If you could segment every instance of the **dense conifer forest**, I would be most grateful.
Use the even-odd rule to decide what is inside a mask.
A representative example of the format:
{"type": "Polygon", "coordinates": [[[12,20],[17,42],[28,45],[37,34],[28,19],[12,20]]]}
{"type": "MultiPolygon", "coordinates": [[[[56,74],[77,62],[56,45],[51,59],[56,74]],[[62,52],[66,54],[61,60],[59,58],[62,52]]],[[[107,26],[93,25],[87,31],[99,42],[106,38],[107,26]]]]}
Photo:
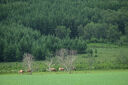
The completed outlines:
{"type": "Polygon", "coordinates": [[[0,62],[7,61],[21,61],[24,53],[31,53],[35,58],[35,60],[44,60],[48,57],[52,57],[55,56],[55,52],[60,49],[63,48],[75,50],[77,50],[78,54],[85,53],[87,52],[87,44],[90,43],[110,43],[114,44],[123,45],[128,43],[128,1],[126,0],[0,0],[0,62]]]}

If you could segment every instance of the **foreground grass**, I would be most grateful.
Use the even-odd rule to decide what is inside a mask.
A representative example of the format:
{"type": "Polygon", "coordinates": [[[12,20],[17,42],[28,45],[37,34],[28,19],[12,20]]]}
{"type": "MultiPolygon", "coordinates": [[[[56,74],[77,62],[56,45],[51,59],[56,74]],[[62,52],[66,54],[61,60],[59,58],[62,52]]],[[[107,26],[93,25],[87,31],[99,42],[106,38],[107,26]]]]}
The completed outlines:
{"type": "Polygon", "coordinates": [[[33,75],[29,75],[23,74],[25,75],[12,74],[8,74],[0,75],[0,85],[128,85],[128,70],[122,70],[118,71],[118,70],[116,71],[96,71],[80,72],[76,72],[72,74],[62,73],[64,72],[54,73],[34,73],[33,75]]]}

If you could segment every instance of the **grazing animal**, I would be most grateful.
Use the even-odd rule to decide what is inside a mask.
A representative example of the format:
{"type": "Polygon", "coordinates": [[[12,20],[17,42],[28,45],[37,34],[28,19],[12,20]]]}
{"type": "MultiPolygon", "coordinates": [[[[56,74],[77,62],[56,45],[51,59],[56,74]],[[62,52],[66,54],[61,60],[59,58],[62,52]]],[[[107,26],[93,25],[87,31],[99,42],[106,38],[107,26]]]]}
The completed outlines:
{"type": "Polygon", "coordinates": [[[32,70],[28,69],[27,72],[31,74],[29,75],[32,75],[32,70]]]}
{"type": "Polygon", "coordinates": [[[25,72],[23,70],[19,70],[18,73],[23,74],[25,72]]]}
{"type": "Polygon", "coordinates": [[[73,68],[71,69],[76,71],[76,67],[71,67],[73,68]]]}
{"type": "Polygon", "coordinates": [[[49,71],[56,71],[56,69],[54,68],[49,68],[49,71]]]}
{"type": "Polygon", "coordinates": [[[59,71],[64,71],[64,68],[61,68],[60,66],[59,71]]]}
{"type": "Polygon", "coordinates": [[[27,72],[31,72],[31,70],[27,70],[27,72]]]}

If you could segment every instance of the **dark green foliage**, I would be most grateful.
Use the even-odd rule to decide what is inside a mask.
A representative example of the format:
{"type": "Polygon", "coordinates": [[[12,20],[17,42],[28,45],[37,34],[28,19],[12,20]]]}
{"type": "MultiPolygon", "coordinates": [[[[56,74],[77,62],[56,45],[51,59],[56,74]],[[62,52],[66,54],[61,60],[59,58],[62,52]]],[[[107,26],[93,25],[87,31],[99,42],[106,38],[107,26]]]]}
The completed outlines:
{"type": "Polygon", "coordinates": [[[21,25],[13,24],[7,26],[2,24],[0,24],[1,27],[0,30],[1,43],[2,47],[0,47],[2,49],[1,52],[2,54],[0,56],[3,57],[3,61],[13,61],[20,60],[22,59],[22,55],[26,52],[27,52],[31,53],[31,49],[33,41],[39,38],[39,34],[38,31],[32,31],[32,30],[21,25]]]}
{"type": "Polygon", "coordinates": [[[59,49],[64,48],[77,50],[79,52],[83,51],[85,52],[87,47],[86,44],[86,42],[82,40],[75,38],[77,39],[73,39],[67,38],[61,39],[51,35],[47,36],[41,35],[41,33],[39,31],[30,29],[31,28],[24,27],[23,25],[19,25],[14,23],[10,24],[8,24],[8,26],[1,24],[0,25],[1,26],[0,33],[0,51],[0,60],[3,61],[21,61],[24,53],[30,53],[34,55],[36,60],[43,60],[47,57],[53,57],[57,49],[59,49]]]}
{"type": "Polygon", "coordinates": [[[98,53],[96,48],[95,50],[95,54],[97,54],[98,53]]]}
{"type": "Polygon", "coordinates": [[[70,33],[71,32],[69,28],[67,28],[64,26],[57,26],[57,28],[55,30],[55,35],[58,37],[62,39],[68,37],[69,37],[70,33]]]}
{"type": "MultiPolygon", "coordinates": [[[[81,32],[83,32],[83,35],[80,34],[82,33],[78,33],[82,36],[83,36],[84,39],[87,39],[93,42],[94,41],[95,43],[97,39],[103,39],[101,38],[105,39],[107,34],[107,26],[108,28],[107,24],[103,23],[102,24],[100,23],[96,23],[90,22],[92,23],[88,23],[85,27],[82,28],[84,29],[81,29],[81,32]]],[[[79,28],[79,30],[80,30],[80,29],[79,28]]]]}
{"type": "Polygon", "coordinates": [[[3,53],[4,47],[4,40],[3,42],[0,38],[0,61],[4,61],[3,53]]]}
{"type": "Polygon", "coordinates": [[[93,50],[94,49],[89,49],[91,48],[87,49],[88,57],[93,57],[93,53],[94,55],[93,50]]]}
{"type": "Polygon", "coordinates": [[[98,57],[98,52],[96,48],[94,51],[94,57],[98,57]]]}
{"type": "Polygon", "coordinates": [[[126,0],[0,0],[0,61],[18,61],[22,60],[22,57],[25,52],[30,53],[34,55],[36,60],[43,60],[47,57],[52,56],[54,56],[55,51],[62,48],[77,50],[79,54],[80,53],[85,53],[86,51],[87,46],[86,45],[86,41],[91,42],[96,42],[105,43],[109,42],[119,44],[120,46],[127,43],[128,41],[128,11],[127,13],[128,7],[128,1],[126,0]]]}
{"type": "MultiPolygon", "coordinates": [[[[42,35],[43,34],[47,34],[45,35],[51,34],[55,34],[56,36],[56,29],[57,31],[59,27],[57,26],[64,26],[59,28],[65,28],[65,30],[65,31],[63,29],[63,31],[64,32],[70,33],[70,37],[73,38],[79,36],[81,36],[80,35],[82,31],[79,33],[79,26],[81,25],[84,27],[85,31],[84,33],[88,33],[88,31],[91,33],[83,36],[90,39],[96,37],[97,40],[101,40],[101,38],[105,39],[107,34],[107,32],[111,26],[109,28],[109,24],[116,25],[117,25],[117,27],[116,31],[118,31],[122,33],[123,35],[125,32],[125,24],[126,24],[128,20],[127,6],[128,2],[127,1],[113,0],[115,1],[107,0],[103,0],[105,1],[99,0],[100,1],[94,0],[89,0],[91,1],[86,0],[82,1],[83,0],[74,0],[76,1],[68,0],[53,0],[55,1],[47,0],[23,0],[25,1],[17,0],[13,0],[13,2],[12,3],[8,3],[3,9],[10,7],[9,11],[8,10],[6,14],[2,14],[5,16],[9,12],[10,14],[9,17],[9,21],[10,19],[15,22],[20,23],[24,25],[40,31],[42,35]],[[72,32],[67,31],[66,30],[70,30],[72,32]],[[89,28],[90,30],[90,31],[88,30],[89,28]],[[92,32],[95,31],[94,33],[92,32]]],[[[58,31],[62,31],[62,29],[58,31]]],[[[63,33],[62,34],[64,37],[66,34],[64,36],[63,33]]]]}

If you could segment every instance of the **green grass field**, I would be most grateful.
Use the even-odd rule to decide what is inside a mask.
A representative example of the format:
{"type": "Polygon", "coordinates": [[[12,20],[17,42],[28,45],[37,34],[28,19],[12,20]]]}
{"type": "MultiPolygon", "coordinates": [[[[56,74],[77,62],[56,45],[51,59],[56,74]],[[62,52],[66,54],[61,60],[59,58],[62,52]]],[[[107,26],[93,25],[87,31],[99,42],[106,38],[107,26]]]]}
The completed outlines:
{"type": "Polygon", "coordinates": [[[128,70],[116,70],[118,71],[114,70],[116,71],[97,71],[79,72],[71,74],[63,73],[35,73],[32,75],[22,74],[24,75],[16,74],[1,74],[0,77],[0,85],[128,85],[128,70]]]}
{"type": "MultiPolygon", "coordinates": [[[[97,57],[88,57],[88,54],[79,54],[77,55],[78,57],[76,61],[76,64],[75,65],[77,69],[76,70],[78,71],[99,69],[128,69],[128,47],[124,46],[120,47],[116,45],[110,44],[101,44],[97,43],[93,44],[94,43],[90,44],[89,43],[88,48],[94,49],[93,50],[94,55],[93,53],[94,56],[95,54],[95,49],[97,49],[97,57]]],[[[23,66],[22,62],[1,62],[0,65],[0,73],[17,73],[20,69],[24,69],[23,66]]],[[[45,61],[35,61],[33,66],[34,70],[34,71],[39,72],[45,72],[47,67],[46,68],[45,61]]],[[[58,69],[58,65],[57,63],[54,67],[58,69]]]]}
{"type": "MultiPolygon", "coordinates": [[[[109,44],[104,45],[100,44],[90,44],[88,47],[94,50],[97,49],[97,53],[98,57],[88,57],[88,54],[79,54],[76,63],[77,71],[75,71],[71,74],[69,74],[65,72],[45,72],[46,68],[45,63],[44,61],[35,61],[34,66],[33,65],[34,69],[35,67],[33,75],[24,74],[22,75],[16,73],[21,69],[23,69],[22,62],[8,62],[0,63],[0,85],[128,85],[128,70],[109,70],[112,69],[128,69],[128,62],[127,64],[128,56],[128,47],[119,47],[112,45],[107,45],[109,44]],[[89,71],[90,70],[92,71],[89,71]]],[[[58,68],[57,65],[56,68],[58,68]]],[[[95,55],[94,53],[93,55],[95,55]]]]}

